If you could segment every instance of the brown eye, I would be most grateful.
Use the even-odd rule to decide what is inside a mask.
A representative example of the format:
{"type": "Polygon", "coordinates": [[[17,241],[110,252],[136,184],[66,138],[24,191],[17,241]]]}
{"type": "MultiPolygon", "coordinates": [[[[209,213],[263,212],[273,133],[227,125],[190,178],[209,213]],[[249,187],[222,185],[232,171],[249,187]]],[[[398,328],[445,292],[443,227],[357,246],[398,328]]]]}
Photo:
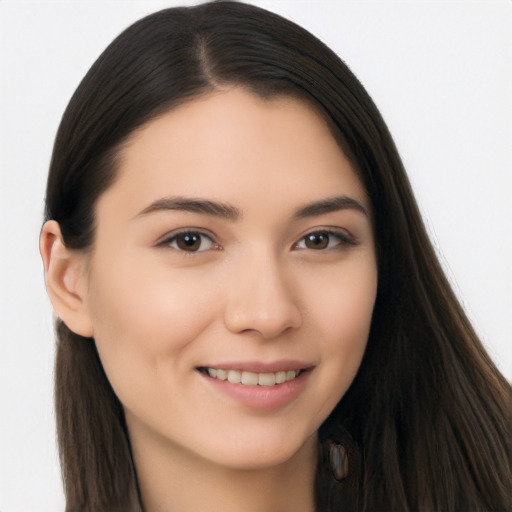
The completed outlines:
{"type": "Polygon", "coordinates": [[[311,249],[324,249],[328,247],[330,239],[329,233],[323,232],[316,233],[311,233],[307,235],[304,239],[304,244],[306,248],[311,249]]]}
{"type": "Polygon", "coordinates": [[[184,232],[176,234],[162,244],[184,252],[200,252],[208,250],[215,246],[211,238],[204,234],[199,232],[184,232]]]}
{"type": "Polygon", "coordinates": [[[307,249],[312,250],[330,250],[344,247],[350,245],[356,245],[355,240],[346,233],[342,231],[321,230],[309,233],[299,240],[299,241],[293,248],[301,250],[307,249]]]}
{"type": "Polygon", "coordinates": [[[179,249],[186,251],[191,251],[195,252],[200,248],[201,244],[201,237],[199,234],[191,233],[185,233],[183,234],[177,235],[176,239],[176,243],[179,249]]]}

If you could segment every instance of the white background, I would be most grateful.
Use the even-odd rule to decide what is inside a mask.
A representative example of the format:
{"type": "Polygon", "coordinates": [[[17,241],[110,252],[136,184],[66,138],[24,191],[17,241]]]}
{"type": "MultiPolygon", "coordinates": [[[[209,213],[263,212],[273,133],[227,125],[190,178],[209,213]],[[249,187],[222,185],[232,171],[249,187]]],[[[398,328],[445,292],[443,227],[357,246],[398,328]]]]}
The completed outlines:
{"type": "MultiPolygon", "coordinates": [[[[466,309],[496,363],[508,379],[512,379],[512,170],[512,1],[304,1],[270,0],[253,2],[287,16],[315,33],[343,58],[362,81],[384,115],[402,155],[436,246],[466,309]]],[[[53,139],[63,110],[82,76],[106,45],[129,24],[147,13],[182,2],[130,1],[0,1],[0,444],[0,511],[5,512],[57,512],[64,509],[54,438],[54,421],[52,403],[53,340],[51,310],[44,291],[42,267],[38,252],[38,237],[42,216],[44,188],[53,139]]]]}

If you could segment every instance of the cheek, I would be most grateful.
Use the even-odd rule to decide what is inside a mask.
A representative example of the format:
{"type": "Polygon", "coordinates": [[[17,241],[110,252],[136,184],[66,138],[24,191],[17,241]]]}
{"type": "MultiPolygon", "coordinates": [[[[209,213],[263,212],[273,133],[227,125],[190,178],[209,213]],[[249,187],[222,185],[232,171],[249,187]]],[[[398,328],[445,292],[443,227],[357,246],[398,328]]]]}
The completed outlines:
{"type": "Polygon", "coordinates": [[[371,319],[377,290],[377,272],[375,259],[369,251],[359,257],[355,257],[346,265],[341,265],[336,269],[328,269],[322,273],[318,273],[315,279],[304,294],[307,298],[311,308],[325,330],[330,333],[330,337],[342,339],[351,337],[351,333],[358,338],[358,333],[367,333],[371,319]]]}
{"type": "Polygon", "coordinates": [[[90,291],[90,307],[96,344],[105,371],[119,398],[140,392],[142,388],[157,378],[161,362],[178,367],[189,361],[181,356],[191,342],[196,339],[211,321],[213,301],[206,292],[202,293],[196,286],[196,279],[168,269],[164,273],[159,266],[138,265],[136,260],[123,265],[120,261],[116,268],[106,272],[98,271],[94,274],[90,291]]]}
{"type": "Polygon", "coordinates": [[[340,272],[338,276],[332,274],[320,282],[324,283],[323,289],[317,286],[315,293],[310,289],[309,296],[311,300],[310,315],[321,346],[322,359],[329,369],[328,378],[335,383],[335,389],[346,391],[358,371],[367,343],[370,328],[377,288],[377,273],[374,259],[365,262],[364,260],[349,271],[340,272]]]}
{"type": "Polygon", "coordinates": [[[369,332],[375,297],[373,293],[369,294],[361,293],[360,288],[352,293],[342,290],[338,290],[334,291],[328,304],[324,310],[324,321],[327,345],[327,351],[333,355],[343,356],[346,352],[348,356],[354,349],[357,353],[365,348],[369,332]]]}

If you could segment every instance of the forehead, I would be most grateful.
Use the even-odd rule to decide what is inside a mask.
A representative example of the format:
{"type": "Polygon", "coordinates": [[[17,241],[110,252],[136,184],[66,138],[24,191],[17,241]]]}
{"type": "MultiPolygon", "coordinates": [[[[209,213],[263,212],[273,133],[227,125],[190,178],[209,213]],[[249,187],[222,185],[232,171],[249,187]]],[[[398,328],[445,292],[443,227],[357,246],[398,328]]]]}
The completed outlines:
{"type": "Polygon", "coordinates": [[[313,197],[349,193],[365,203],[367,195],[350,162],[333,136],[332,129],[318,110],[307,102],[291,96],[279,96],[263,99],[240,88],[232,88],[196,98],[151,121],[135,132],[119,155],[118,179],[99,201],[105,200],[115,192],[121,193],[125,202],[137,208],[161,195],[211,196],[234,203],[251,199],[270,200],[270,195],[288,202],[307,202],[313,197]],[[331,188],[339,189],[329,194],[331,188]]]}

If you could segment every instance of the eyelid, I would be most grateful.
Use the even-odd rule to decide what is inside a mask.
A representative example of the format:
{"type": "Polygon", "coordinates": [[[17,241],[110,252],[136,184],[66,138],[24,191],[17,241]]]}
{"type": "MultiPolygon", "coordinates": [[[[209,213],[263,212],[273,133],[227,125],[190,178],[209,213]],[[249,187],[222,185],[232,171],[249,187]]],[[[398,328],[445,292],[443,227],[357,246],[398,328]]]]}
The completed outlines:
{"type": "Polygon", "coordinates": [[[184,228],[179,228],[168,233],[159,238],[154,245],[157,247],[169,247],[181,253],[185,253],[188,255],[193,255],[199,253],[205,252],[212,249],[211,248],[194,251],[184,251],[178,248],[172,247],[171,244],[179,235],[190,234],[194,234],[209,239],[214,247],[214,250],[220,249],[220,245],[215,240],[214,235],[204,228],[186,227],[184,228]]]}
{"type": "MultiPolygon", "coordinates": [[[[345,229],[336,227],[320,226],[309,230],[301,235],[297,242],[293,244],[292,249],[307,250],[314,250],[307,248],[299,248],[298,246],[308,235],[315,234],[325,234],[334,236],[338,238],[341,242],[335,247],[316,250],[320,251],[331,250],[345,246],[353,246],[358,244],[358,240],[345,229]]],[[[191,227],[185,227],[179,228],[168,233],[159,238],[155,243],[155,247],[169,247],[173,248],[170,244],[180,235],[187,234],[195,234],[210,240],[216,251],[222,247],[216,242],[215,237],[210,231],[203,228],[191,227]]],[[[174,248],[178,252],[186,253],[190,255],[211,250],[211,248],[194,251],[184,251],[178,248],[174,248]]]]}
{"type": "Polygon", "coordinates": [[[303,234],[301,236],[297,242],[295,242],[292,248],[300,250],[315,250],[319,252],[329,250],[331,250],[346,246],[354,246],[358,244],[358,240],[345,229],[324,226],[320,226],[309,230],[303,234]],[[340,243],[336,247],[330,248],[319,249],[299,248],[298,245],[308,236],[314,234],[323,234],[332,235],[340,239],[340,243]]]}

